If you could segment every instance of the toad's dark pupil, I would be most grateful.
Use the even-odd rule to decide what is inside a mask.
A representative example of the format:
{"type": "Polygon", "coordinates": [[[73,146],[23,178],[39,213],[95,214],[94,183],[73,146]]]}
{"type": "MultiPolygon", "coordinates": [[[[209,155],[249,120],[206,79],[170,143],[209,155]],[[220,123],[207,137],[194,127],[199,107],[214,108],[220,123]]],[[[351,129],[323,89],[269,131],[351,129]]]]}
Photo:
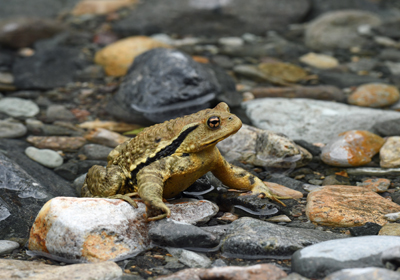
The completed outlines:
{"type": "Polygon", "coordinates": [[[219,126],[220,124],[220,119],[217,117],[213,117],[209,118],[208,122],[208,126],[211,128],[215,128],[219,126]]]}

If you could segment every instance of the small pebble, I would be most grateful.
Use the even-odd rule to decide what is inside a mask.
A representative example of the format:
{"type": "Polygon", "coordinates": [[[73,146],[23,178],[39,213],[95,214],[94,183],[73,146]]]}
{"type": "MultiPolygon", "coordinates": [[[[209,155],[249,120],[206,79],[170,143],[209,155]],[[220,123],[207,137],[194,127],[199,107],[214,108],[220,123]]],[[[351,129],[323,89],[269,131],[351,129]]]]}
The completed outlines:
{"type": "Polygon", "coordinates": [[[72,121],[76,119],[74,114],[69,110],[62,105],[50,105],[47,109],[46,114],[46,118],[48,122],[61,121],[72,121]]]}
{"type": "Polygon", "coordinates": [[[396,236],[400,236],[400,224],[396,223],[389,223],[385,225],[384,225],[381,230],[380,230],[378,235],[383,235],[396,236]]]}
{"type": "Polygon", "coordinates": [[[279,216],[274,216],[270,218],[269,218],[265,221],[278,223],[281,222],[287,222],[285,223],[291,222],[291,220],[288,216],[284,215],[277,215],[279,216]]]}
{"type": "Polygon", "coordinates": [[[130,139],[130,138],[124,136],[114,132],[108,130],[106,129],[98,128],[93,130],[84,137],[89,141],[99,144],[114,148],[120,144],[121,144],[130,139]]]}
{"type": "Polygon", "coordinates": [[[388,137],[385,143],[380,150],[380,166],[384,168],[393,168],[400,167],[400,136],[398,136],[388,137]]]}
{"type": "Polygon", "coordinates": [[[82,137],[77,137],[55,136],[30,136],[25,140],[32,144],[36,147],[40,149],[47,149],[67,151],[75,151],[79,149],[86,143],[86,139],[82,137]]]}
{"type": "Polygon", "coordinates": [[[18,243],[14,241],[4,240],[0,240],[0,256],[11,253],[14,250],[20,247],[19,243],[18,243]]]}
{"type": "Polygon", "coordinates": [[[357,183],[357,186],[365,187],[365,188],[370,190],[371,191],[381,193],[387,191],[390,186],[391,181],[387,179],[383,178],[375,178],[371,179],[367,179],[365,180],[361,183],[357,183]]]}
{"type": "Polygon", "coordinates": [[[385,215],[385,217],[388,221],[392,222],[396,222],[396,221],[400,220],[400,212],[395,212],[397,213],[390,213],[385,215]]]}
{"type": "Polygon", "coordinates": [[[389,106],[395,103],[399,100],[400,96],[398,89],[394,86],[384,84],[376,83],[368,84],[359,86],[348,98],[348,103],[354,105],[366,107],[372,107],[377,108],[389,106]]]}
{"type": "Polygon", "coordinates": [[[0,113],[4,113],[12,117],[32,117],[39,113],[39,107],[32,101],[19,98],[15,98],[9,97],[8,98],[4,98],[0,100],[0,113]]]}
{"type": "Polygon", "coordinates": [[[30,147],[26,148],[25,153],[28,157],[44,166],[51,168],[55,168],[61,166],[63,163],[63,158],[56,152],[52,150],[46,149],[38,149],[34,147],[30,147]]]}
{"type": "Polygon", "coordinates": [[[300,57],[299,60],[304,63],[310,66],[321,69],[326,69],[338,67],[339,63],[337,59],[331,56],[322,54],[319,54],[311,52],[300,57]]]}
{"type": "Polygon", "coordinates": [[[27,128],[22,124],[18,122],[11,120],[0,120],[0,138],[16,138],[21,137],[25,135],[27,131],[27,128]]]}

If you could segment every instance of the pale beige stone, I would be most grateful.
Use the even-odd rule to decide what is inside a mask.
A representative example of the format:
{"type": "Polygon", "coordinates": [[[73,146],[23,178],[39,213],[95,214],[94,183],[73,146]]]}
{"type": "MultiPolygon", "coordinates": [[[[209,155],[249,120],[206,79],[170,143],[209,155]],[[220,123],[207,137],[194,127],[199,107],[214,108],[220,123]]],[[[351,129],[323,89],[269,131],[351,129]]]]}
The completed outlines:
{"type": "Polygon", "coordinates": [[[303,194],[300,192],[289,188],[279,184],[264,181],[264,184],[270,189],[273,194],[278,196],[279,197],[292,198],[294,199],[303,197],[303,194]]]}
{"type": "Polygon", "coordinates": [[[380,230],[378,235],[383,235],[396,236],[400,236],[400,224],[396,223],[389,223],[385,225],[384,225],[381,230],[380,230]]]}
{"type": "Polygon", "coordinates": [[[311,52],[304,55],[299,58],[300,61],[310,66],[321,69],[326,69],[338,67],[339,63],[337,59],[331,56],[322,54],[319,54],[311,52]]]}
{"type": "Polygon", "coordinates": [[[85,137],[88,141],[99,144],[108,146],[114,148],[130,139],[131,138],[122,135],[118,133],[110,131],[106,129],[101,128],[97,128],[85,135],[85,137]]]}
{"type": "Polygon", "coordinates": [[[42,149],[46,149],[66,151],[75,151],[79,149],[86,143],[86,139],[83,137],[78,137],[58,136],[30,136],[25,140],[37,148],[42,149]]]}
{"type": "Polygon", "coordinates": [[[381,167],[386,168],[393,168],[400,167],[400,136],[394,136],[388,138],[385,143],[382,147],[380,151],[380,163],[381,167]]]}
{"type": "Polygon", "coordinates": [[[306,213],[307,217],[314,223],[321,225],[336,227],[350,227],[363,225],[367,222],[371,222],[383,225],[388,222],[383,215],[400,211],[400,205],[390,201],[373,192],[362,187],[350,186],[332,185],[323,187],[310,193],[307,198],[306,213]]]}
{"type": "Polygon", "coordinates": [[[77,3],[72,12],[73,15],[77,15],[92,14],[100,15],[110,13],[115,11],[121,8],[133,5],[133,4],[137,3],[137,0],[83,0],[77,3]]]}

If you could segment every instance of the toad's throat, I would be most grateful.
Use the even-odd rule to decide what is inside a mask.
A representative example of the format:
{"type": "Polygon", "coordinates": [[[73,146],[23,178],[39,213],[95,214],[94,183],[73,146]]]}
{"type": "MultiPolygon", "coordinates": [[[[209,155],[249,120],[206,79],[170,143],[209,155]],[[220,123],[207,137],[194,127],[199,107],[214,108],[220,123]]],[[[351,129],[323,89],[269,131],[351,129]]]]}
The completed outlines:
{"type": "Polygon", "coordinates": [[[198,127],[198,125],[196,125],[188,128],[179,135],[176,139],[172,141],[170,145],[167,146],[161,150],[152,157],[147,159],[146,162],[140,164],[136,166],[136,167],[131,173],[132,182],[136,185],[136,176],[141,169],[151,164],[152,163],[161,159],[169,156],[175,153],[176,150],[180,147],[182,143],[190,133],[198,127]]]}

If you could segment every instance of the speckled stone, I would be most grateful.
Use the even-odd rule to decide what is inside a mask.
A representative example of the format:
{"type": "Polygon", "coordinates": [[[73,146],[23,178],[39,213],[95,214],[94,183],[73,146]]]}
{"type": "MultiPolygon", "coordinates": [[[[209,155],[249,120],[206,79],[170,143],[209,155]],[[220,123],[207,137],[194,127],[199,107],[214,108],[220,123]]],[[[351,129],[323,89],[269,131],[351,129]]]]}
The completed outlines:
{"type": "Polygon", "coordinates": [[[385,143],[380,150],[380,163],[381,167],[386,168],[393,168],[400,167],[400,136],[395,136],[387,138],[385,143]]]}
{"type": "Polygon", "coordinates": [[[389,179],[383,178],[371,178],[369,179],[363,180],[363,182],[361,183],[357,183],[357,186],[360,186],[365,188],[371,191],[381,193],[387,191],[390,186],[391,181],[389,179]]]}
{"type": "Polygon", "coordinates": [[[47,149],[67,151],[75,151],[82,147],[86,143],[86,139],[82,137],[78,137],[56,136],[30,136],[25,140],[32,144],[37,148],[42,149],[47,149]]]}
{"type": "Polygon", "coordinates": [[[400,224],[396,223],[387,223],[389,224],[384,225],[380,231],[379,230],[379,235],[399,236],[400,236],[400,224]]]}
{"type": "Polygon", "coordinates": [[[349,227],[360,226],[368,222],[384,225],[388,222],[383,215],[400,211],[400,205],[390,201],[373,192],[362,187],[352,186],[345,186],[336,185],[332,186],[326,186],[310,192],[307,198],[306,213],[311,222],[321,225],[336,227],[349,227]]]}
{"type": "Polygon", "coordinates": [[[356,130],[352,130],[340,134],[323,148],[322,151],[321,158],[325,164],[334,166],[345,167],[361,166],[370,162],[372,157],[378,152],[384,143],[384,139],[368,131],[356,130]]]}
{"type": "Polygon", "coordinates": [[[395,86],[385,84],[373,83],[371,84],[367,84],[359,86],[348,98],[348,103],[354,105],[366,107],[372,107],[376,108],[385,107],[389,106],[397,102],[400,98],[400,94],[398,90],[395,86]]]}

